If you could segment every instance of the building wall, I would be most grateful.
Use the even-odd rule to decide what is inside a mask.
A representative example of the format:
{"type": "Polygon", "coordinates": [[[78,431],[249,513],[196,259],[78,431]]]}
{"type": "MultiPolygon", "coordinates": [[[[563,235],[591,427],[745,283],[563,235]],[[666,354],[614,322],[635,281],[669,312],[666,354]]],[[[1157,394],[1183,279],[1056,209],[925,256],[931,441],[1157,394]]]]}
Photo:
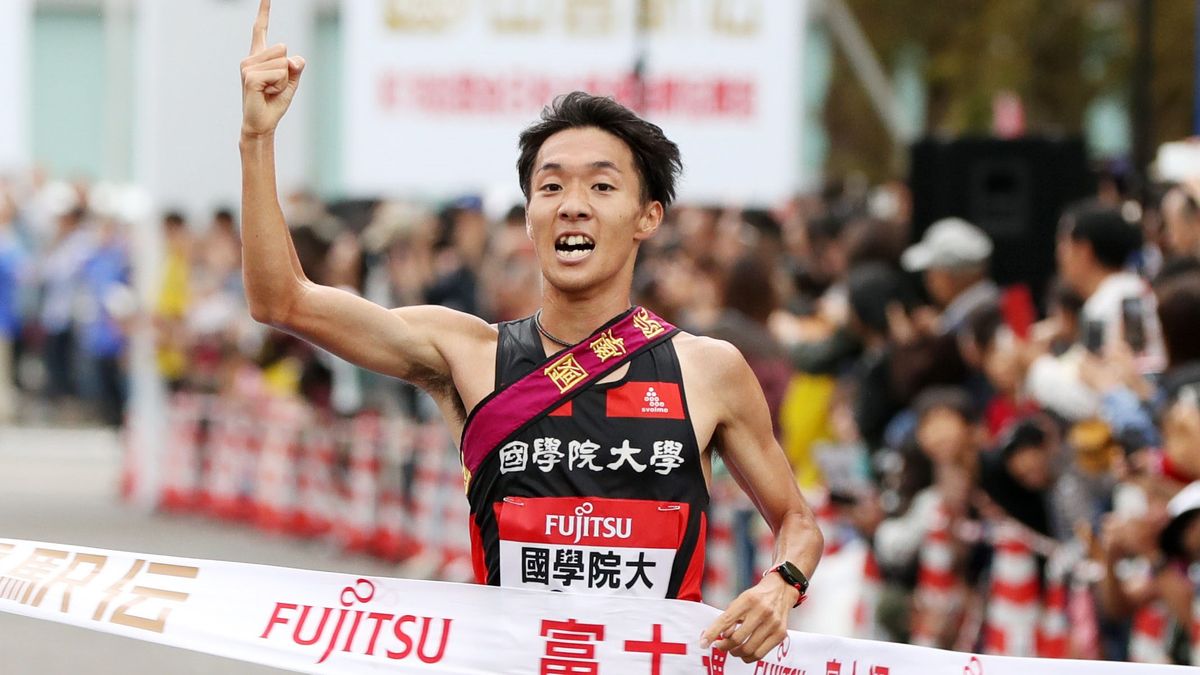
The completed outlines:
{"type": "Polygon", "coordinates": [[[313,144],[309,175],[315,188],[320,195],[327,198],[339,197],[343,192],[342,139],[343,120],[342,89],[343,44],[340,14],[334,8],[318,12],[313,50],[305,76],[301,96],[307,97],[314,103],[310,120],[313,144]]]}
{"type": "Polygon", "coordinates": [[[104,165],[104,114],[106,103],[106,72],[103,16],[98,8],[37,6],[32,17],[30,113],[32,138],[32,159],[56,176],[64,178],[96,178],[102,176],[104,165]]]}
{"type": "Polygon", "coordinates": [[[30,75],[29,56],[30,0],[6,0],[0,3],[0,100],[6,100],[6,105],[0,105],[0,174],[26,165],[29,160],[29,121],[32,110],[28,92],[30,75]]]}
{"type": "MultiPolygon", "coordinates": [[[[61,178],[83,177],[144,183],[163,208],[180,208],[201,219],[215,206],[236,204],[240,193],[236,141],[241,109],[236,64],[245,55],[257,0],[2,0],[0,15],[7,30],[0,34],[0,91],[26,91],[16,113],[0,114],[0,173],[36,161],[61,178]],[[29,30],[14,29],[24,12],[29,30]]],[[[310,187],[326,198],[343,194],[344,45],[341,6],[344,0],[291,0],[274,5],[270,41],[286,41],[293,53],[303,53],[309,64],[297,101],[282,126],[278,140],[281,191],[310,187]]],[[[832,45],[810,34],[805,96],[809,102],[803,134],[805,176],[820,176],[826,142],[818,109],[827,85],[832,45]]]]}
{"type": "MultiPolygon", "coordinates": [[[[236,205],[240,198],[240,167],[238,144],[241,116],[240,62],[247,54],[258,0],[137,0],[136,7],[137,71],[134,78],[134,179],[146,187],[162,206],[182,209],[194,217],[205,217],[214,207],[236,205]]],[[[277,179],[282,193],[310,185],[309,148],[309,118],[315,101],[304,93],[304,82],[300,92],[280,126],[276,138],[277,179]]],[[[315,22],[315,3],[311,0],[291,0],[273,5],[268,44],[287,43],[291,54],[311,55],[315,22]]]]}
{"type": "MultiPolygon", "coordinates": [[[[32,163],[46,168],[54,178],[139,182],[149,190],[159,208],[178,208],[201,220],[216,206],[236,205],[241,191],[237,146],[241,109],[238,63],[248,52],[250,30],[259,0],[2,0],[0,6],[0,89],[19,103],[0,115],[0,174],[23,169],[32,163]]],[[[320,93],[336,87],[338,59],[316,56],[316,61],[326,61],[323,87],[306,86],[283,122],[277,142],[280,188],[285,191],[319,184],[324,193],[337,189],[337,166],[313,157],[312,148],[336,158],[336,142],[337,98],[320,93]]],[[[323,0],[288,0],[273,7],[270,39],[313,61],[320,7],[326,7],[322,27],[326,49],[340,50],[336,15],[323,0]]]]}

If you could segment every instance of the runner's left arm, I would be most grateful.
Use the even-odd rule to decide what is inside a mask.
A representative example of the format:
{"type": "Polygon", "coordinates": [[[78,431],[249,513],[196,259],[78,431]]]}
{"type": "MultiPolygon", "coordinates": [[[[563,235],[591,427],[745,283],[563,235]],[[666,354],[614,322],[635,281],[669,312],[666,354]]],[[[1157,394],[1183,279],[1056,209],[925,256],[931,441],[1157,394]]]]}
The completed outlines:
{"type": "MultiPolygon", "coordinates": [[[[795,565],[811,580],[823,551],[823,539],[812,512],[800,492],[784,453],[774,436],[770,413],[760,385],[742,355],[728,343],[713,341],[709,348],[714,352],[706,362],[716,365],[710,395],[717,397],[719,416],[714,437],[724,462],[735,480],[751,499],[770,527],[775,537],[775,555],[771,568],[787,561],[795,565]]],[[[702,635],[702,645],[712,644],[748,662],[757,661],[786,637],[788,614],[798,598],[798,592],[773,572],[736,598],[727,609],[702,635]]]]}

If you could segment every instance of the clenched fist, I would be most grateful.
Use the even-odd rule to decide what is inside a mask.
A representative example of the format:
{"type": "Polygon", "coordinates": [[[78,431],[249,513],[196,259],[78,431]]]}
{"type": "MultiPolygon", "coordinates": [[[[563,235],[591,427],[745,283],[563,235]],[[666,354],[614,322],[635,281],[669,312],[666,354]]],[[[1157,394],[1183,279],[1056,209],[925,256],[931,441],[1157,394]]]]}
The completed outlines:
{"type": "Polygon", "coordinates": [[[285,44],[278,44],[271,47],[266,46],[270,7],[270,0],[261,0],[258,14],[253,27],[251,46],[249,56],[241,61],[241,71],[243,102],[243,119],[241,132],[244,138],[271,134],[290,105],[298,86],[306,62],[299,56],[288,57],[285,44]]]}

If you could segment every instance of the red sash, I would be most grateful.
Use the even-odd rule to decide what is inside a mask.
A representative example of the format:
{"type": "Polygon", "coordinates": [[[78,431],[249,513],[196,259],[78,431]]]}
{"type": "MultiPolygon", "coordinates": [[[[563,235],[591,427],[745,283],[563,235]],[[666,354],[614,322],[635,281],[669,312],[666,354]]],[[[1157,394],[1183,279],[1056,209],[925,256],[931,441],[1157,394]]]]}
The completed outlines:
{"type": "Polygon", "coordinates": [[[606,324],[575,346],[553,355],[523,378],[494,392],[477,405],[465,422],[461,446],[462,459],[468,482],[486,458],[525,429],[586,389],[588,385],[602,378],[641,353],[672,337],[679,329],[642,307],[634,308],[606,324]]]}

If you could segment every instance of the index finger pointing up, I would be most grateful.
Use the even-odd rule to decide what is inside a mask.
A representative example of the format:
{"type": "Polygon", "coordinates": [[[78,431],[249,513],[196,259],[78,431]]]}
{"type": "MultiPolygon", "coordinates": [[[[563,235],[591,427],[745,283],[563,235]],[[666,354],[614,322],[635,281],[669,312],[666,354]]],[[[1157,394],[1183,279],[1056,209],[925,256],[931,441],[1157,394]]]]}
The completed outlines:
{"type": "Polygon", "coordinates": [[[252,31],[252,37],[250,53],[252,55],[266,48],[266,44],[269,20],[270,6],[270,0],[260,0],[260,4],[257,16],[252,31]]]}

